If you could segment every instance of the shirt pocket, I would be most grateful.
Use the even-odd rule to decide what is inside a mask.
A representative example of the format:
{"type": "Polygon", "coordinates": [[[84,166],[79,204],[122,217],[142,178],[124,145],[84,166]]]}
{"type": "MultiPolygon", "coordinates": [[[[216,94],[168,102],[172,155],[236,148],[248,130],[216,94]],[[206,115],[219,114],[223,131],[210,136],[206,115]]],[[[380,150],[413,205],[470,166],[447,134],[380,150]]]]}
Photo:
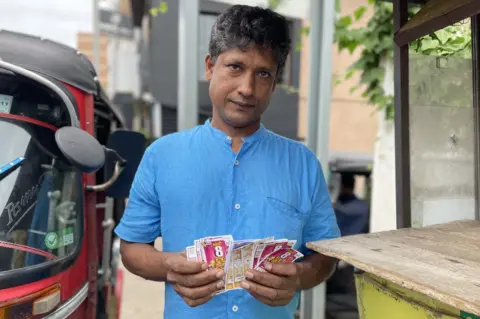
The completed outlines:
{"type": "Polygon", "coordinates": [[[302,238],[302,233],[304,218],[304,214],[294,206],[284,201],[274,197],[268,196],[266,198],[265,213],[266,228],[270,228],[270,230],[275,239],[282,239],[297,240],[299,245],[302,238]]]}

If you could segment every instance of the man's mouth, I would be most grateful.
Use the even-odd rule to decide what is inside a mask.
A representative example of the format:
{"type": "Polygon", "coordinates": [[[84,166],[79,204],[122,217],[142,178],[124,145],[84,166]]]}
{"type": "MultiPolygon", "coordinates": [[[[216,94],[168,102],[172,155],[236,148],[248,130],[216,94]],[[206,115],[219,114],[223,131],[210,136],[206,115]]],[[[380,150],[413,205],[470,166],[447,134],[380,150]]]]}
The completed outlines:
{"type": "Polygon", "coordinates": [[[231,100],[231,102],[241,107],[246,108],[252,108],[256,106],[254,104],[246,103],[238,101],[235,101],[231,100]]]}

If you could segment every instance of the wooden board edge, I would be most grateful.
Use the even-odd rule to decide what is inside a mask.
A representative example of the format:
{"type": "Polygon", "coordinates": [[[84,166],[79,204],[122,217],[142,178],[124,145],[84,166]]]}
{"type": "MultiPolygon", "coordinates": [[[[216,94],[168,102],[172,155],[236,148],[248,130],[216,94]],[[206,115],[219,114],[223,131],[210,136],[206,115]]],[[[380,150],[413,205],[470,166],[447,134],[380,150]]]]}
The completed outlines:
{"type": "Polygon", "coordinates": [[[416,291],[429,297],[443,302],[448,305],[463,311],[475,314],[480,316],[480,305],[472,304],[462,299],[454,298],[450,295],[438,291],[429,286],[423,284],[412,280],[407,281],[394,273],[380,267],[371,265],[364,263],[357,259],[343,254],[337,253],[325,247],[318,246],[313,243],[307,243],[306,247],[320,254],[341,260],[364,272],[370,273],[376,276],[398,285],[404,288],[416,291]]]}

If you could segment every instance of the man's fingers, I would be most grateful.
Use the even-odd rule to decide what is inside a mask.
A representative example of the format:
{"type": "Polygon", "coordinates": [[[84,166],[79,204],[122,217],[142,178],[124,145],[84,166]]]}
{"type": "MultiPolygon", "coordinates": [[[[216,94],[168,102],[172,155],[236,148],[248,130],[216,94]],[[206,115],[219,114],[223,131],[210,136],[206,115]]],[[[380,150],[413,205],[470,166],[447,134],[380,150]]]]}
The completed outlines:
{"type": "Polygon", "coordinates": [[[191,307],[196,307],[206,303],[207,302],[214,296],[212,295],[205,297],[201,299],[194,300],[187,298],[183,298],[186,303],[191,307]]]}
{"type": "Polygon", "coordinates": [[[254,270],[248,270],[245,275],[248,280],[262,285],[268,287],[279,289],[285,286],[284,282],[286,278],[281,277],[267,272],[262,272],[254,270]]]}
{"type": "Polygon", "coordinates": [[[177,273],[186,274],[195,274],[207,269],[207,264],[195,261],[189,261],[184,257],[179,254],[168,258],[165,262],[165,266],[170,270],[177,273]]]}
{"type": "Polygon", "coordinates": [[[224,274],[223,270],[209,270],[207,271],[203,271],[199,273],[195,274],[185,275],[173,272],[169,272],[167,275],[167,279],[169,282],[176,283],[182,286],[192,288],[196,287],[200,287],[217,281],[223,278],[224,274]]]}
{"type": "Polygon", "coordinates": [[[257,294],[250,292],[250,293],[253,297],[261,302],[270,306],[283,306],[288,304],[291,300],[291,298],[289,299],[279,300],[275,300],[273,301],[263,297],[257,294]]]}
{"type": "Polygon", "coordinates": [[[288,290],[284,290],[276,289],[268,287],[249,281],[243,281],[241,284],[242,287],[247,290],[251,293],[262,297],[271,301],[282,300],[287,299],[291,299],[292,294],[288,290]]]}
{"type": "Polygon", "coordinates": [[[273,274],[281,276],[285,276],[289,277],[293,276],[297,276],[300,270],[299,271],[300,264],[298,263],[288,263],[290,264],[284,263],[286,264],[278,263],[267,263],[266,267],[267,271],[273,274]]]}
{"type": "Polygon", "coordinates": [[[217,281],[201,287],[191,288],[182,286],[179,284],[174,285],[174,289],[177,293],[183,297],[193,301],[198,300],[205,299],[203,298],[211,297],[215,292],[224,287],[224,281],[217,281]]]}

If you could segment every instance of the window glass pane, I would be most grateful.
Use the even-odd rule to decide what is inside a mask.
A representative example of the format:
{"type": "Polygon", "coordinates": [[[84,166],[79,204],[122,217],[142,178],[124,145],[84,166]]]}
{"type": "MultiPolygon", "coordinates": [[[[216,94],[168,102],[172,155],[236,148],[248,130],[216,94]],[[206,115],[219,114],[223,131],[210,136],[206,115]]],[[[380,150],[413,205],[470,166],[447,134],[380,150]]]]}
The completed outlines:
{"type": "Polygon", "coordinates": [[[0,113],[0,136],[10,136],[3,141],[3,150],[0,154],[0,209],[0,272],[12,270],[40,264],[52,259],[62,258],[74,252],[79,245],[83,229],[82,215],[83,200],[81,175],[68,164],[59,159],[54,159],[54,131],[36,124],[30,123],[31,119],[25,117],[13,120],[0,113]],[[5,167],[18,160],[22,161],[20,165],[13,169],[6,171],[5,167]]]}
{"type": "Polygon", "coordinates": [[[475,218],[475,168],[474,127],[472,81],[472,59],[468,54],[445,58],[433,55],[416,54],[410,53],[410,111],[410,150],[412,227],[418,227],[458,220],[475,218]]]}

